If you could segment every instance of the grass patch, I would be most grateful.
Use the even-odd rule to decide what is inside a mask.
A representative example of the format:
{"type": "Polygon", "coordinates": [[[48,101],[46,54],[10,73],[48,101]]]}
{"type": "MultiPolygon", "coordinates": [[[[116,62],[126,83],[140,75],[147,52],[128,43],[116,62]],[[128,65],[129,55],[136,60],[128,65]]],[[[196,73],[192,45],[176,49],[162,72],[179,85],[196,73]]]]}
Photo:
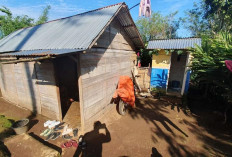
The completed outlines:
{"type": "Polygon", "coordinates": [[[0,141],[0,157],[10,157],[11,155],[11,154],[7,148],[4,144],[4,143],[0,141]]]}
{"type": "Polygon", "coordinates": [[[15,120],[13,120],[4,116],[5,115],[0,115],[0,157],[6,157],[10,156],[10,153],[7,148],[1,140],[2,140],[12,135],[14,135],[14,131],[11,128],[11,127],[15,120]]]}
{"type": "Polygon", "coordinates": [[[8,118],[3,115],[0,115],[0,140],[4,140],[3,139],[8,137],[13,134],[14,134],[14,133],[11,128],[12,124],[16,121],[15,120],[8,118]]]}
{"type": "Polygon", "coordinates": [[[15,120],[7,119],[4,115],[0,115],[0,127],[5,128],[10,128],[12,125],[14,121],[15,120]]]}

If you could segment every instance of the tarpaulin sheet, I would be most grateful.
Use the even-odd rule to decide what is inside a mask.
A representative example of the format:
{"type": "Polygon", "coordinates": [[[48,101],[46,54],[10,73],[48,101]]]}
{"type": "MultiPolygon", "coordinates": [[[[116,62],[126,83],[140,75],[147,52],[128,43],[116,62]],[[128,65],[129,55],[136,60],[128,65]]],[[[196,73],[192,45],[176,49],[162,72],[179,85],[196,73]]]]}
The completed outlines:
{"type": "Polygon", "coordinates": [[[135,102],[134,87],[133,82],[129,76],[120,76],[118,84],[118,87],[115,92],[113,98],[117,98],[118,96],[122,99],[121,100],[130,105],[133,107],[135,107],[135,102]]]}

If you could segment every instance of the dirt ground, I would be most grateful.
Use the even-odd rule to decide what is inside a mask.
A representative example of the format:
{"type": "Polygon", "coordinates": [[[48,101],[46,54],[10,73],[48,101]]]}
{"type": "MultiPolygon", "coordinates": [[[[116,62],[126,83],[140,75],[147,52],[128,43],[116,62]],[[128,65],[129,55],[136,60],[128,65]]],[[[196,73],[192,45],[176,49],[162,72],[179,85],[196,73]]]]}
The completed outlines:
{"type": "MultiPolygon", "coordinates": [[[[0,99],[0,113],[9,117],[14,117],[18,119],[28,117],[34,121],[33,127],[29,131],[30,134],[38,140],[62,153],[62,156],[101,156],[124,157],[128,156],[133,157],[145,157],[149,156],[158,157],[192,157],[228,157],[232,156],[232,131],[222,123],[222,115],[217,113],[197,112],[192,113],[189,109],[181,105],[181,100],[176,98],[168,97],[162,97],[160,100],[152,98],[143,98],[141,97],[136,100],[137,107],[127,113],[127,115],[119,118],[115,118],[111,121],[101,121],[99,126],[84,135],[87,145],[86,149],[82,150],[81,149],[75,150],[74,148],[66,149],[62,149],[59,147],[62,142],[65,142],[61,139],[49,142],[44,142],[42,137],[38,135],[43,129],[43,122],[46,121],[46,117],[40,116],[32,116],[29,111],[16,107],[0,99]]],[[[14,151],[14,148],[8,149],[12,155],[14,151]]],[[[20,154],[21,157],[24,154],[20,154]]]]}

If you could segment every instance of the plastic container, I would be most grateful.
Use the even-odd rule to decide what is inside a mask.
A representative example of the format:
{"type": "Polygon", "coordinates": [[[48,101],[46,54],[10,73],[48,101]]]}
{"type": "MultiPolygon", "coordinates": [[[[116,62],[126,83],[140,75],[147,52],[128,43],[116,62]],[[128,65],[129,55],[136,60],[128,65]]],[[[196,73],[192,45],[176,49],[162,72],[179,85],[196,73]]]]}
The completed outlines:
{"type": "Polygon", "coordinates": [[[25,133],[28,131],[28,127],[29,119],[24,119],[17,121],[12,125],[12,129],[14,130],[17,135],[25,133]]]}

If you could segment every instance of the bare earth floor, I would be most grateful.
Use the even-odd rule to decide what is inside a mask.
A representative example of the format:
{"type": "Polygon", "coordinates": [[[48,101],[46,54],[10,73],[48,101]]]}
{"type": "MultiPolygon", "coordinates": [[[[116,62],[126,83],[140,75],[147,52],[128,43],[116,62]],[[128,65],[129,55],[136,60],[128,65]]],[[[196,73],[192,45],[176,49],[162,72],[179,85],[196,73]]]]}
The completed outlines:
{"type": "MultiPolygon", "coordinates": [[[[127,113],[127,115],[122,117],[115,115],[115,111],[109,115],[109,118],[104,119],[100,122],[107,124],[102,126],[100,130],[94,130],[86,134],[87,148],[82,152],[79,148],[77,151],[73,148],[67,149],[63,149],[59,148],[60,144],[65,141],[59,139],[50,143],[44,142],[47,145],[61,152],[63,156],[90,156],[117,157],[121,156],[142,157],[149,157],[153,155],[155,157],[182,157],[189,157],[193,156],[200,157],[226,157],[232,156],[232,139],[231,130],[222,124],[222,118],[219,114],[205,113],[191,114],[189,110],[179,104],[182,102],[176,98],[164,97],[159,100],[152,98],[137,98],[136,103],[137,107],[127,113]]],[[[24,118],[30,116],[30,112],[10,104],[1,99],[0,100],[0,113],[9,117],[14,117],[17,119],[24,118]]],[[[39,133],[44,129],[42,125],[45,120],[46,122],[46,117],[41,116],[31,117],[30,118],[34,119],[35,125],[28,131],[33,136],[42,142],[43,142],[43,138],[39,137],[39,133]]],[[[8,148],[12,155],[15,150],[13,148],[8,148]]]]}

